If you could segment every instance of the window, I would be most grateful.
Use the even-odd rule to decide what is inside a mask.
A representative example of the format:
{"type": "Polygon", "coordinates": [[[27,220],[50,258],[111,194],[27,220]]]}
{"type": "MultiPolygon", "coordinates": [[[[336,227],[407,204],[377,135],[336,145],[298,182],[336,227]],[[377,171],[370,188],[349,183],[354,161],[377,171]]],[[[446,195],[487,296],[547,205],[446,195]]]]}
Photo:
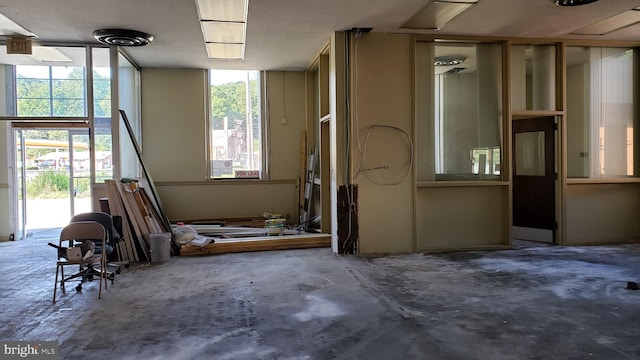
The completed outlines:
{"type": "Polygon", "coordinates": [[[635,145],[634,132],[637,122],[637,117],[634,113],[634,79],[638,75],[634,73],[635,49],[627,48],[576,47],[567,47],[567,170],[569,178],[599,178],[629,176],[634,176],[634,149],[635,145]]]}
{"type": "MultiPolygon", "coordinates": [[[[95,179],[96,183],[103,183],[105,179],[109,179],[113,178],[113,158],[111,118],[111,78],[109,48],[91,48],[93,63],[93,82],[94,126],[95,168],[95,179]]],[[[120,165],[122,169],[123,158],[129,158],[121,156],[120,165]]],[[[134,177],[128,174],[127,177],[134,177]]]]}
{"type": "Polygon", "coordinates": [[[262,122],[260,100],[260,73],[256,71],[218,70],[209,70],[210,89],[209,136],[210,177],[218,179],[225,178],[262,178],[262,122]]]}
{"type": "Polygon", "coordinates": [[[556,110],[556,47],[553,45],[511,45],[511,103],[513,111],[534,110],[556,110]]]}
{"type": "Polygon", "coordinates": [[[501,159],[502,77],[501,44],[430,43],[417,43],[416,54],[416,65],[418,108],[418,176],[421,181],[439,181],[496,180],[501,178],[501,159]]]}
{"type": "Polygon", "coordinates": [[[16,68],[17,116],[68,117],[81,117],[86,116],[85,85],[85,67],[63,66],[44,66],[18,65],[16,68]]]}

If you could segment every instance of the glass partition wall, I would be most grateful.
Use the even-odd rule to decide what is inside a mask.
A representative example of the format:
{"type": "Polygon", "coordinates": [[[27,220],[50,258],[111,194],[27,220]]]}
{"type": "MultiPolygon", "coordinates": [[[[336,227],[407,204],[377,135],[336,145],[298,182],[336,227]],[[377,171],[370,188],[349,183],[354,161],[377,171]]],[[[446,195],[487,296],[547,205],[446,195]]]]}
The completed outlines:
{"type": "Polygon", "coordinates": [[[418,158],[420,163],[418,181],[454,181],[497,180],[501,178],[502,87],[502,48],[501,44],[485,43],[441,43],[419,42],[417,46],[417,88],[419,120],[418,131],[424,138],[420,141],[418,158]],[[429,108],[433,108],[433,114],[429,114],[429,108]]]}
{"type": "MultiPolygon", "coordinates": [[[[64,226],[74,214],[91,210],[96,202],[91,202],[95,185],[120,174],[113,174],[120,158],[136,158],[125,151],[115,151],[113,145],[119,130],[118,125],[119,117],[114,117],[113,108],[118,109],[118,101],[114,101],[113,94],[118,93],[116,72],[118,49],[98,46],[72,45],[57,46],[53,45],[33,45],[33,55],[6,54],[5,45],[0,45],[0,121],[9,122],[15,133],[10,144],[6,144],[14,155],[10,169],[20,169],[20,174],[12,174],[8,196],[13,199],[10,211],[16,229],[58,226],[64,226]],[[29,210],[40,206],[33,205],[35,200],[61,203],[52,206],[71,209],[61,212],[59,224],[34,224],[35,217],[29,210]]],[[[127,104],[128,108],[139,107],[137,69],[129,62],[130,74],[121,75],[127,84],[134,84],[120,95],[120,101],[127,104]]],[[[139,108],[131,114],[139,129],[139,108]]],[[[126,174],[137,174],[133,171],[126,174]]]]}
{"type": "Polygon", "coordinates": [[[638,114],[634,112],[634,100],[638,97],[634,90],[637,76],[635,67],[638,51],[630,48],[576,47],[568,46],[567,51],[567,152],[568,178],[582,178],[593,179],[638,176],[634,166],[635,158],[635,134],[637,130],[638,114]]]}

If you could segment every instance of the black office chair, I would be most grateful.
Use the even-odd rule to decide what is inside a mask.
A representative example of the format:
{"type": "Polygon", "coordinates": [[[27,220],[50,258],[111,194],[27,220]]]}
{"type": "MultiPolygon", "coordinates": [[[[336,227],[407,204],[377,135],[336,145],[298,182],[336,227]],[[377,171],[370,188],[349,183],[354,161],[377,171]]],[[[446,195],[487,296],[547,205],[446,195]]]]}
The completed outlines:
{"type": "MultiPolygon", "coordinates": [[[[107,233],[106,246],[107,266],[111,281],[113,282],[113,273],[120,274],[122,266],[128,266],[128,261],[117,261],[117,252],[115,250],[118,242],[122,241],[122,218],[119,216],[113,216],[107,213],[101,212],[88,212],[75,215],[71,218],[71,222],[88,221],[94,221],[100,223],[105,228],[107,233]]],[[[102,250],[97,248],[95,253],[101,253],[102,250]]]]}

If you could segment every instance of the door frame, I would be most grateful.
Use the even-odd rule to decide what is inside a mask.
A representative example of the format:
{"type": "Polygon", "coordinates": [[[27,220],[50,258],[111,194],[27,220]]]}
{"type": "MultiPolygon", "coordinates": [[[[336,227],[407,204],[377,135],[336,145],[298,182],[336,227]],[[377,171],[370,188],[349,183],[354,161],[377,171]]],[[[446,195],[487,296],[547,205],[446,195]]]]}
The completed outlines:
{"type": "Polygon", "coordinates": [[[22,131],[22,138],[20,146],[24,149],[23,158],[26,157],[26,138],[25,134],[27,130],[60,131],[67,131],[68,136],[67,143],[67,148],[70,149],[69,154],[69,203],[69,218],[75,214],[76,210],[75,198],[74,196],[75,190],[73,162],[73,136],[80,134],[89,136],[89,141],[87,151],[89,151],[89,185],[90,197],[92,200],[93,194],[93,185],[92,180],[95,166],[94,161],[93,150],[91,146],[91,130],[89,125],[85,122],[71,122],[22,121],[18,122],[12,122],[11,126],[13,154],[11,161],[14,170],[12,175],[15,186],[11,195],[14,200],[14,209],[10,210],[14,213],[15,224],[17,230],[16,239],[25,239],[27,235],[28,216],[28,201],[26,187],[26,165],[24,161],[22,166],[19,170],[16,163],[17,159],[16,151],[18,144],[15,143],[17,131],[22,131]],[[19,197],[18,191],[22,191],[22,201],[19,197]],[[24,172],[20,176],[16,173],[19,171],[24,172]],[[17,181],[21,181],[20,185],[17,181]]]}
{"type": "Polygon", "coordinates": [[[525,240],[557,244],[562,244],[562,214],[563,208],[561,203],[562,195],[562,185],[564,174],[562,163],[562,149],[563,143],[561,133],[562,116],[548,115],[537,115],[513,117],[510,137],[511,149],[511,158],[512,164],[510,164],[511,190],[512,205],[511,208],[511,238],[525,240]],[[553,125],[551,144],[553,148],[550,155],[546,148],[549,145],[545,134],[545,165],[546,171],[550,171],[547,162],[552,161],[551,168],[554,177],[553,192],[553,203],[554,223],[551,229],[543,229],[514,226],[515,218],[514,214],[516,206],[515,186],[516,176],[516,164],[515,135],[524,131],[516,131],[515,123],[519,121],[524,121],[535,122],[536,118],[541,121],[552,119],[553,125]]]}

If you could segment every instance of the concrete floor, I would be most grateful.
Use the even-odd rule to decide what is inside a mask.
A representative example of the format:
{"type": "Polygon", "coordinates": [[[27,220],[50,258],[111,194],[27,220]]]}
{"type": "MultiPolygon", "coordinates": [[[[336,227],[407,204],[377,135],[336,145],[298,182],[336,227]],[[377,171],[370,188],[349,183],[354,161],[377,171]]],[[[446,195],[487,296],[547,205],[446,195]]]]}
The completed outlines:
{"type": "Polygon", "coordinates": [[[328,248],[194,257],[175,257],[163,264],[139,264],[123,271],[98,301],[97,282],[87,283],[79,294],[71,287],[55,304],[51,304],[55,269],[53,249],[45,245],[57,232],[36,232],[28,240],[0,244],[0,340],[59,340],[60,359],[389,359],[640,359],[640,291],[626,289],[627,281],[640,281],[640,245],[572,248],[521,244],[515,250],[490,252],[467,252],[427,255],[418,254],[376,257],[336,256],[328,248]]]}

